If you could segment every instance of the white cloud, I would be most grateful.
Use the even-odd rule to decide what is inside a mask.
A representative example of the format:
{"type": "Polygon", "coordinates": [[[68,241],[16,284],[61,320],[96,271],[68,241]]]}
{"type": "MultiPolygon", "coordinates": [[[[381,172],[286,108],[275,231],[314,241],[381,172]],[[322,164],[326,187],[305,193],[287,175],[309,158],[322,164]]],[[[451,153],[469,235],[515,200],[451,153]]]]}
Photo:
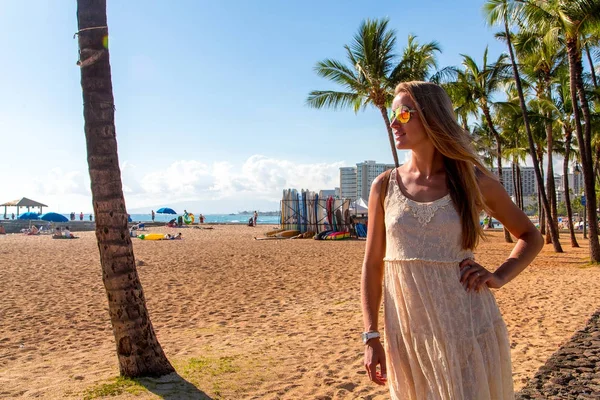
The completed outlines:
{"type": "MultiPolygon", "coordinates": [[[[128,209],[147,209],[163,205],[170,205],[179,203],[194,204],[206,213],[231,212],[241,209],[264,209],[269,206],[276,210],[283,188],[309,189],[313,190],[330,189],[339,186],[339,168],[346,165],[342,162],[326,163],[299,163],[287,160],[255,155],[240,164],[235,164],[226,161],[207,164],[192,160],[179,160],[161,169],[149,170],[147,165],[139,166],[126,161],[121,164],[121,173],[124,193],[128,209]]],[[[52,211],[68,212],[73,211],[91,212],[92,205],[89,175],[87,170],[67,170],[63,168],[53,168],[25,183],[20,182],[18,190],[28,197],[46,203],[52,211]]]]}
{"type": "Polygon", "coordinates": [[[76,195],[91,195],[90,182],[87,171],[66,171],[61,168],[57,167],[51,169],[44,175],[39,176],[34,179],[35,185],[38,189],[37,192],[43,195],[67,195],[71,194],[76,195]]]}

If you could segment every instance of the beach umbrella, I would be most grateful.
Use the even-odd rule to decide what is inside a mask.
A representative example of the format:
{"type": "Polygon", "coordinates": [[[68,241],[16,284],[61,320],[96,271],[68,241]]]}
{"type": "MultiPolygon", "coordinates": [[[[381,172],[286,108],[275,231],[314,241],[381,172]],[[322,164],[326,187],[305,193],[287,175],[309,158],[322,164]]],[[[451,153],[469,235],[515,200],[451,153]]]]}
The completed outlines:
{"type": "Polygon", "coordinates": [[[172,208],[164,207],[157,210],[157,213],[162,214],[177,214],[172,208]]]}
{"type": "Polygon", "coordinates": [[[42,220],[50,222],[55,222],[60,223],[70,221],[66,217],[60,214],[53,212],[49,212],[44,214],[39,218],[42,220]]]}
{"type": "Polygon", "coordinates": [[[39,218],[39,216],[37,212],[27,212],[23,214],[21,214],[18,218],[18,219],[23,220],[38,220],[39,218]]]}

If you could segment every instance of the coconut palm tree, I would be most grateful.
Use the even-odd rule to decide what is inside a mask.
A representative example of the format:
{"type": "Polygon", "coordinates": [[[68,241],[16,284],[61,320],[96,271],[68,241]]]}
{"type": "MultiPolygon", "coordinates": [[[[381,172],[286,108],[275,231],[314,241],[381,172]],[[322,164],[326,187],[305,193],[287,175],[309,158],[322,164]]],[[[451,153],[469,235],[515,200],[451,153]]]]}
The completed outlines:
{"type": "Polygon", "coordinates": [[[574,130],[572,105],[570,97],[569,76],[567,68],[559,69],[553,78],[555,85],[554,96],[551,102],[552,106],[555,108],[556,122],[560,127],[563,134],[564,140],[563,165],[563,185],[570,237],[571,247],[579,247],[574,231],[572,206],[570,196],[570,190],[568,177],[569,173],[569,163],[572,158],[572,135],[574,130]]]}
{"type": "MultiPolygon", "coordinates": [[[[564,66],[566,58],[562,47],[556,42],[548,42],[543,40],[543,35],[536,32],[525,31],[513,36],[514,46],[521,62],[521,67],[525,77],[530,79],[533,84],[537,98],[536,104],[541,114],[545,116],[544,123],[546,135],[547,147],[547,162],[546,188],[551,208],[551,216],[548,214],[548,221],[556,225],[558,233],[557,199],[554,178],[553,156],[554,150],[554,139],[553,122],[555,118],[553,114],[554,108],[552,104],[552,77],[556,74],[558,69],[564,66]]],[[[547,236],[546,242],[550,244],[550,237],[547,236]]]]}
{"type": "Polygon", "coordinates": [[[565,43],[569,60],[571,101],[574,105],[573,110],[576,136],[578,141],[581,155],[586,199],[586,206],[588,214],[590,254],[591,262],[600,263],[600,243],[598,239],[597,213],[596,209],[597,205],[593,171],[591,118],[589,104],[585,91],[582,77],[583,71],[582,57],[583,35],[597,26],[600,20],[600,0],[559,0],[537,1],[522,1],[521,16],[528,29],[538,32],[544,32],[546,42],[561,40],[565,43]],[[580,110],[585,123],[582,129],[580,110]]]}
{"type": "MultiPolygon", "coordinates": [[[[462,91],[466,94],[464,102],[471,102],[473,105],[463,107],[473,110],[475,104],[480,109],[484,117],[490,136],[494,138],[496,149],[496,158],[499,181],[503,183],[503,179],[502,160],[503,156],[502,149],[502,139],[499,132],[496,128],[492,116],[491,107],[493,103],[491,99],[494,93],[500,90],[508,78],[506,71],[506,55],[501,54],[496,61],[490,64],[488,62],[488,50],[486,46],[483,56],[483,63],[481,67],[469,55],[461,54],[463,60],[462,64],[464,69],[457,74],[457,79],[454,86],[463,86],[456,91],[462,91]]],[[[504,230],[506,242],[513,242],[509,232],[506,228],[504,230]]]]}
{"type": "Polygon", "coordinates": [[[133,250],[127,227],[127,214],[123,193],[118,158],[114,118],[114,102],[109,57],[106,0],[77,0],[78,37],[83,97],[86,142],[93,204],[96,223],[96,230],[103,280],[108,299],[109,313],[114,334],[121,375],[130,377],[145,376],[160,376],[174,371],[157,340],[149,316],[142,287],[136,270],[133,250]]]}
{"type": "MultiPolygon", "coordinates": [[[[523,120],[528,142],[530,156],[531,156],[537,183],[539,194],[538,198],[542,205],[546,215],[551,215],[551,207],[545,192],[540,164],[536,156],[536,152],[534,140],[529,120],[527,106],[520,76],[517,65],[517,61],[514,52],[511,37],[510,27],[521,12],[521,5],[512,0],[487,0],[484,6],[484,12],[486,16],[487,23],[491,25],[500,25],[504,28],[505,40],[508,49],[521,110],[523,116],[523,120]]],[[[564,252],[558,238],[558,231],[554,225],[550,223],[552,242],[555,252],[564,252]]],[[[543,220],[540,217],[540,226],[543,220]]]]}
{"type": "Polygon", "coordinates": [[[393,92],[397,84],[404,80],[425,80],[431,73],[431,69],[436,67],[435,53],[441,51],[436,41],[420,45],[414,36],[409,36],[409,43],[398,63],[394,50],[396,41],[395,32],[388,28],[389,19],[373,20],[366,19],[361,24],[350,45],[344,45],[349,66],[338,60],[326,59],[317,63],[315,70],[319,76],[326,78],[343,87],[346,91],[320,90],[311,91],[306,101],[309,106],[317,109],[328,108],[338,109],[350,107],[356,112],[372,105],[380,111],[386,127],[395,165],[399,166],[398,158],[387,110],[393,99],[393,92]]]}

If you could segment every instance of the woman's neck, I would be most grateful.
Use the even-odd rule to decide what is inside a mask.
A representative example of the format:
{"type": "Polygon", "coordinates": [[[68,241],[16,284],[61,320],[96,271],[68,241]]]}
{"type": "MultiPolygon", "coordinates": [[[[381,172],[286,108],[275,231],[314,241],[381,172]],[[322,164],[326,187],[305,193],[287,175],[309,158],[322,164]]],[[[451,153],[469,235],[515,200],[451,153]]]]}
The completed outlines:
{"type": "Polygon", "coordinates": [[[411,159],[408,166],[409,171],[418,173],[420,175],[424,176],[428,179],[433,176],[444,170],[443,156],[432,146],[432,147],[422,151],[418,151],[412,150],[411,159]]]}

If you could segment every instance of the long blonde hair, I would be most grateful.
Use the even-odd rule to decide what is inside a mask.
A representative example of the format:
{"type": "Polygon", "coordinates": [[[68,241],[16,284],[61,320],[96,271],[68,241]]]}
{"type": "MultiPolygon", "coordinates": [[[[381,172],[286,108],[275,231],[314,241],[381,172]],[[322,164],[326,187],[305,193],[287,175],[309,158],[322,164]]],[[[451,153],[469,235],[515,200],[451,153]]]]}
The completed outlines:
{"type": "Polygon", "coordinates": [[[443,88],[434,83],[418,81],[400,83],[396,88],[394,94],[407,93],[413,101],[417,110],[417,114],[423,124],[426,134],[437,150],[443,155],[446,174],[446,180],[451,197],[460,217],[462,228],[462,238],[461,242],[463,249],[473,249],[477,246],[479,239],[484,237],[483,230],[479,222],[480,211],[485,207],[482,195],[477,180],[476,169],[488,176],[494,177],[481,162],[472,145],[469,133],[460,126],[456,119],[451,100],[443,88]]]}

